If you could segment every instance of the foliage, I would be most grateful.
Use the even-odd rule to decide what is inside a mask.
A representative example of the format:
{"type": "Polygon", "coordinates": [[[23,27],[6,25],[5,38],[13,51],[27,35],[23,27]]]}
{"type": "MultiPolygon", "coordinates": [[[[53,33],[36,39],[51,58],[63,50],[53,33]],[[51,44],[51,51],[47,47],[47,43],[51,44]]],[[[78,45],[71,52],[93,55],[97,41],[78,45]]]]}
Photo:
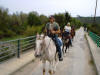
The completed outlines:
{"type": "Polygon", "coordinates": [[[32,26],[33,25],[40,25],[41,23],[41,22],[39,18],[34,12],[30,12],[28,16],[28,24],[32,26]]]}
{"type": "Polygon", "coordinates": [[[77,19],[81,21],[83,24],[84,25],[86,25],[88,29],[89,30],[97,34],[98,35],[100,35],[100,17],[96,17],[95,20],[95,24],[94,21],[94,17],[86,17],[78,16],[77,19]]]}
{"type": "Polygon", "coordinates": [[[70,24],[76,27],[74,28],[78,28],[83,25],[82,24],[79,20],[78,20],[72,17],[71,16],[68,12],[63,13],[55,14],[54,16],[59,25],[60,25],[61,29],[63,29],[65,25],[69,22],[72,23],[70,24]]]}
{"type": "Polygon", "coordinates": [[[42,29],[44,25],[40,25],[42,26],[28,26],[24,34],[26,35],[24,36],[31,36],[36,34],[37,33],[41,33],[42,29]]]}
{"type": "Polygon", "coordinates": [[[67,11],[65,14],[65,20],[66,24],[69,22],[71,22],[71,17],[69,13],[67,11]]]}
{"type": "Polygon", "coordinates": [[[10,30],[6,30],[6,32],[4,36],[7,37],[11,37],[16,35],[16,33],[10,30]]]}
{"type": "MultiPolygon", "coordinates": [[[[11,14],[10,15],[8,10],[9,9],[7,9],[0,7],[0,39],[5,38],[13,37],[15,36],[19,36],[17,35],[21,36],[25,35],[26,36],[30,36],[36,34],[38,32],[40,33],[44,30],[45,26],[45,25],[48,21],[48,17],[44,15],[40,15],[36,12],[34,11],[27,14],[22,12],[18,13],[18,12],[11,14]]],[[[72,18],[70,14],[67,12],[63,13],[54,14],[55,19],[58,23],[62,29],[63,29],[65,25],[69,22],[71,22],[71,25],[76,25],[76,28],[80,27],[81,25],[80,21],[77,20],[72,18]]]]}
{"type": "Polygon", "coordinates": [[[100,36],[100,24],[87,24],[87,26],[88,30],[89,30],[95,33],[100,36]]]}
{"type": "MultiPolygon", "coordinates": [[[[92,24],[94,20],[94,17],[85,17],[79,16],[75,18],[79,20],[83,23],[87,23],[92,24]]],[[[96,17],[95,20],[97,24],[100,24],[100,17],[96,17]]]]}
{"type": "Polygon", "coordinates": [[[40,15],[40,18],[41,24],[45,24],[49,21],[48,20],[47,16],[43,15],[40,15]]]}
{"type": "Polygon", "coordinates": [[[81,25],[82,27],[82,23],[78,20],[74,18],[72,18],[71,21],[71,25],[74,26],[76,27],[74,28],[80,28],[81,25]]]}
{"type": "Polygon", "coordinates": [[[58,13],[60,14],[56,14],[54,15],[55,19],[62,28],[64,24],[65,26],[65,15],[62,13],[58,13]]]}
{"type": "Polygon", "coordinates": [[[0,38],[3,38],[4,34],[4,32],[2,31],[0,31],[0,38]]]}

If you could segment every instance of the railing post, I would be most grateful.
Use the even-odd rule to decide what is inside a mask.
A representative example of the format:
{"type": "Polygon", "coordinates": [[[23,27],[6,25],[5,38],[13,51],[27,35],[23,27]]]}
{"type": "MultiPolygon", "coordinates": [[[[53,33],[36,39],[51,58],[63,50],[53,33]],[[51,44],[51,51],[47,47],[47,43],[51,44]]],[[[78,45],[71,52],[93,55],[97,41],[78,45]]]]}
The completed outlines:
{"type": "Polygon", "coordinates": [[[18,40],[18,45],[17,49],[18,47],[17,52],[17,58],[20,58],[20,40],[18,40]]]}

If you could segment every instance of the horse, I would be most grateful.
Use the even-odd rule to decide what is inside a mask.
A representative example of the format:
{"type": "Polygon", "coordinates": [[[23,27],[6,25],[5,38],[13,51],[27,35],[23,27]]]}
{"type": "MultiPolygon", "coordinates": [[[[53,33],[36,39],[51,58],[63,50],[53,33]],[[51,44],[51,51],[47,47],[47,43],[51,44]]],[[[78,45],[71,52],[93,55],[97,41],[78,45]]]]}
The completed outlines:
{"type": "Polygon", "coordinates": [[[62,50],[64,55],[66,53],[68,48],[69,48],[69,38],[71,38],[67,35],[66,34],[64,31],[61,32],[62,36],[63,43],[63,47],[62,50]],[[64,47],[65,47],[65,48],[64,49],[64,47]]]}
{"type": "Polygon", "coordinates": [[[72,41],[75,35],[75,29],[72,25],[71,30],[71,35],[72,41]]]}
{"type": "Polygon", "coordinates": [[[46,61],[50,62],[49,63],[49,71],[47,71],[51,74],[49,75],[53,75],[55,73],[56,69],[57,61],[58,55],[56,51],[56,47],[55,44],[52,39],[47,36],[44,37],[43,35],[37,35],[36,40],[36,46],[35,55],[36,57],[40,57],[41,61],[42,59],[43,67],[43,75],[45,75],[45,73],[46,69],[45,71],[46,61]]]}

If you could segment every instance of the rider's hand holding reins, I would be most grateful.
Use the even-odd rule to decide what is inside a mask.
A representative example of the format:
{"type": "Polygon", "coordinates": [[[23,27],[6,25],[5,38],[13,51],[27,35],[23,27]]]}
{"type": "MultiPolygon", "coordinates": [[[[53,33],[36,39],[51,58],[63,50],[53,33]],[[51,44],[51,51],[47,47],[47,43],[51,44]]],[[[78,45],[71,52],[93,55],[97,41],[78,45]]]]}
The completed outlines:
{"type": "Polygon", "coordinates": [[[56,31],[52,30],[51,31],[52,34],[59,34],[60,33],[60,29],[56,31]]]}

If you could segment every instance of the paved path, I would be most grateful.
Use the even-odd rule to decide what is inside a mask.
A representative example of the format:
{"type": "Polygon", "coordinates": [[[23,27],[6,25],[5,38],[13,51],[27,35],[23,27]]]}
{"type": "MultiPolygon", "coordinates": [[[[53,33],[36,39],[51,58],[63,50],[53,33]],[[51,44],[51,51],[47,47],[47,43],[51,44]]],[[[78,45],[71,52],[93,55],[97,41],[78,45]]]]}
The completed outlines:
{"type": "Polygon", "coordinates": [[[34,54],[33,51],[34,53],[33,49],[25,53],[21,54],[20,58],[15,57],[4,62],[0,63],[0,75],[9,75],[13,73],[14,72],[27,64],[32,61],[35,57],[34,58],[34,54]]]}
{"type": "MultiPolygon", "coordinates": [[[[76,33],[76,37],[74,38],[73,45],[74,46],[69,49],[69,53],[68,51],[65,58],[64,56],[64,61],[58,63],[57,67],[57,71],[56,71],[55,75],[96,75],[96,72],[93,64],[92,61],[89,48],[88,47],[87,43],[84,37],[84,33],[83,28],[80,28],[76,33]]],[[[14,74],[12,75],[42,75],[42,63],[37,59],[36,61],[31,63],[25,67],[21,69],[14,74]]],[[[49,75],[48,73],[45,75],[49,75]]]]}

